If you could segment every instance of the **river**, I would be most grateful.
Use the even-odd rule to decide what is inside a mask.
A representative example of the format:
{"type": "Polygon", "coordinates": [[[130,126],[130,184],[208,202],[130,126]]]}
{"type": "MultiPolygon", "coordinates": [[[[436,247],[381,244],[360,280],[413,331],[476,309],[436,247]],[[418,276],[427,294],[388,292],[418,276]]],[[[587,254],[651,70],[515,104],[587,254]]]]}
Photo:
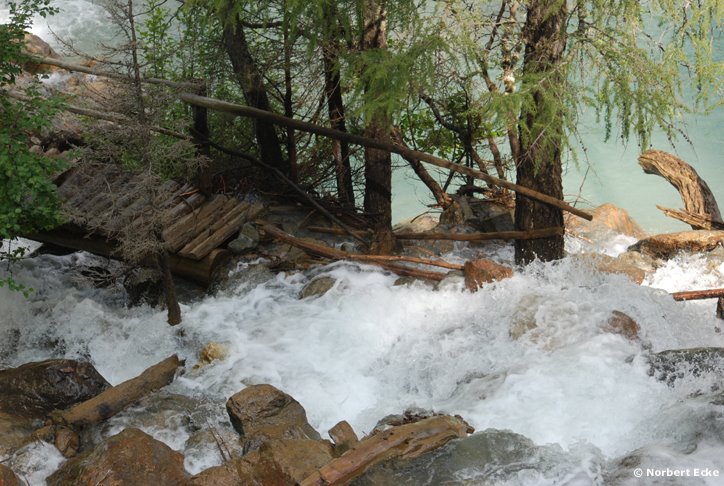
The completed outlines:
{"type": "MultiPolygon", "coordinates": [[[[176,329],[165,324],[165,312],[145,306],[127,309],[121,286],[96,287],[81,270],[109,264],[93,255],[81,253],[60,257],[47,255],[19,262],[14,276],[35,289],[28,299],[0,288],[0,368],[53,357],[88,359],[114,385],[175,352],[187,360],[188,371],[167,390],[203,402],[209,427],[228,428],[223,401],[249,383],[271,383],[295,397],[306,409],[311,424],[323,433],[340,420],[347,420],[360,435],[371,430],[380,417],[414,407],[462,415],[477,431],[504,430],[525,436],[534,446],[528,450],[519,442],[498,454],[500,462],[486,463],[472,452],[466,464],[450,464],[445,484],[575,485],[654,484],[653,475],[638,483],[630,458],[644,471],[717,470],[719,477],[690,477],[685,484],[721,485],[724,472],[724,405],[714,397],[724,386],[721,373],[695,373],[682,367],[681,378],[668,385],[649,374],[648,356],[657,351],[704,346],[724,346],[724,338],[711,301],[675,303],[666,292],[724,286],[724,263],[699,256],[677,257],[636,286],[624,277],[597,273],[573,258],[550,264],[533,264],[509,278],[470,295],[458,281],[435,291],[423,285],[394,286],[395,278],[367,266],[337,263],[306,272],[273,275],[252,264],[240,264],[229,283],[214,295],[187,295],[182,306],[185,322],[176,329]],[[603,331],[612,310],[624,311],[641,326],[638,341],[603,331]],[[200,349],[209,342],[225,343],[230,352],[225,360],[194,370],[200,349]],[[337,284],[322,297],[299,299],[299,291],[309,280],[319,276],[334,276],[337,284]],[[537,327],[517,340],[510,337],[514,323],[534,321],[537,327]]],[[[600,131],[584,125],[589,157],[598,176],[588,176],[583,195],[595,202],[611,201],[629,210],[650,231],[673,227],[657,217],[656,202],[678,208],[677,196],[665,181],[642,175],[636,163],[637,148],[599,143],[600,131]]],[[[111,420],[100,433],[106,436],[135,425],[185,454],[187,468],[192,474],[222,461],[215,448],[193,448],[190,429],[182,411],[158,424],[133,409],[111,420]]],[[[722,154],[721,108],[708,117],[687,118],[695,151],[680,142],[679,153],[695,166],[720,197],[724,176],[713,161],[722,154]]],[[[64,461],[53,446],[35,442],[6,460],[35,486],[64,461]]],[[[99,28],[86,1],[70,0],[52,30],[73,36],[99,28]]],[[[594,245],[568,238],[567,247],[571,254],[599,249],[615,255],[635,240],[618,236],[594,245]]],[[[396,217],[401,218],[419,212],[415,187],[396,193],[396,217]]],[[[513,251],[506,246],[488,246],[486,256],[510,265],[513,251]]],[[[577,194],[582,171],[571,169],[566,176],[566,193],[577,194]]],[[[446,257],[458,262],[472,253],[462,244],[446,257]]],[[[441,484],[421,479],[412,484],[441,484]]]]}

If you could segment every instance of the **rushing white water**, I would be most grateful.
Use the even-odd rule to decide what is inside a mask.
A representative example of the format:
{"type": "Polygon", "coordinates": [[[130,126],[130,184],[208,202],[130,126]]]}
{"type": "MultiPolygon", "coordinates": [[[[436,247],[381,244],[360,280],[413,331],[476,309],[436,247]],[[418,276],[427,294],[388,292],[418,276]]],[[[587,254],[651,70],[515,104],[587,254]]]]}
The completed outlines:
{"type": "MultiPolygon", "coordinates": [[[[21,262],[15,276],[36,289],[28,300],[0,288],[0,367],[51,357],[88,358],[112,384],[131,377],[175,351],[187,360],[187,370],[168,390],[206,402],[204,421],[226,430],[224,400],[250,383],[270,383],[293,395],[306,408],[311,424],[323,432],[340,420],[348,420],[359,433],[369,432],[381,417],[415,407],[462,415],[475,429],[506,429],[524,435],[540,446],[556,446],[555,477],[576,478],[574,484],[601,484],[601,471],[612,467],[616,459],[635,451],[653,466],[722,468],[724,453],[723,407],[708,403],[706,395],[713,386],[722,386],[722,376],[689,376],[670,387],[648,375],[647,352],[701,346],[724,346],[712,302],[676,303],[663,290],[633,284],[624,277],[597,273],[571,257],[555,264],[535,264],[472,295],[454,282],[437,291],[421,285],[394,286],[395,277],[364,266],[340,263],[303,273],[271,275],[252,265],[241,265],[229,286],[214,296],[201,297],[182,306],[184,321],[179,329],[167,326],[164,312],[146,307],[125,309],[122,288],[97,289],[78,272],[85,266],[102,265],[103,260],[83,253],[65,257],[43,256],[21,262]],[[603,330],[612,310],[624,311],[642,326],[636,342],[603,330]],[[227,359],[193,370],[203,344],[221,342],[230,347],[227,359]],[[322,297],[299,299],[299,292],[309,280],[322,275],[335,277],[334,288],[322,297]],[[515,341],[510,335],[512,326],[533,321],[538,326],[515,341]]],[[[181,410],[158,423],[138,411],[121,414],[102,431],[107,436],[127,426],[138,426],[187,455],[186,467],[193,473],[220,462],[217,450],[191,447],[191,431],[179,417],[192,412],[181,410]]],[[[674,260],[650,277],[647,284],[668,290],[696,287],[724,287],[724,265],[708,264],[702,256],[674,260]]],[[[36,446],[23,454],[30,466],[14,458],[12,464],[42,479],[59,463],[53,449],[36,446]],[[37,455],[48,455],[49,467],[37,455]]],[[[554,484],[552,477],[543,470],[533,468],[517,479],[520,484],[554,484]]],[[[510,250],[496,248],[496,259],[510,258],[510,250]]]]}

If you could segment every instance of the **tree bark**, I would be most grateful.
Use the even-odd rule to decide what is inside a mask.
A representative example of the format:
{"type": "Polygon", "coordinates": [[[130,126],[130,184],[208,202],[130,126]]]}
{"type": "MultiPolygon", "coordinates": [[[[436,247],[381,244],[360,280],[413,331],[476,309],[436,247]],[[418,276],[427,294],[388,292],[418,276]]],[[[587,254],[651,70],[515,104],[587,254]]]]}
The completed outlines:
{"type": "MultiPolygon", "coordinates": [[[[240,19],[236,18],[226,24],[223,31],[223,41],[231,62],[237,80],[244,94],[245,100],[249,106],[266,111],[272,111],[263,78],[251,54],[247,40],[240,19]]],[[[257,142],[259,149],[260,157],[263,162],[276,168],[289,177],[289,169],[288,162],[283,159],[281,146],[273,124],[257,118],[254,122],[257,142]]]]}
{"type": "Polygon", "coordinates": [[[161,272],[167,310],[167,323],[173,326],[181,323],[182,319],[180,307],[177,297],[175,285],[170,268],[169,257],[165,251],[158,256],[160,270],[161,272]]]}
{"type": "MultiPolygon", "coordinates": [[[[372,245],[373,253],[390,253],[394,245],[394,237],[392,231],[391,200],[391,177],[392,171],[391,152],[369,147],[365,147],[365,187],[364,208],[366,213],[371,217],[372,226],[375,231],[375,240],[372,245]]],[[[366,0],[364,6],[364,30],[362,40],[363,50],[368,51],[387,48],[386,15],[386,6],[384,0],[366,0]]],[[[391,127],[389,115],[377,109],[368,121],[365,130],[365,136],[373,139],[388,140],[391,127]]],[[[365,92],[367,100],[374,100],[377,95],[371,87],[367,85],[365,92]]]]}
{"type": "MultiPolygon", "coordinates": [[[[328,0],[325,4],[325,18],[328,33],[322,45],[325,85],[325,93],[327,100],[329,118],[331,127],[336,130],[346,132],[346,119],[341,86],[341,78],[339,62],[339,52],[340,44],[338,36],[338,23],[336,5],[336,0],[328,0]]],[[[355,204],[353,184],[351,170],[349,145],[346,141],[332,140],[332,146],[335,168],[337,187],[337,192],[340,203],[347,208],[354,208],[355,204]]]]}
{"type": "MultiPolygon", "coordinates": [[[[529,3],[523,35],[526,40],[524,64],[525,88],[531,90],[533,100],[531,106],[524,107],[520,119],[520,160],[516,160],[517,170],[517,184],[542,192],[559,200],[563,200],[562,179],[561,148],[563,136],[562,116],[557,95],[565,81],[562,64],[566,43],[566,26],[567,12],[566,3],[555,0],[542,0],[529,3]]],[[[542,228],[563,227],[563,213],[559,208],[538,203],[518,193],[516,197],[515,224],[518,231],[525,231],[542,228]]],[[[515,240],[515,263],[524,264],[536,259],[548,261],[562,258],[564,253],[564,236],[559,234],[548,238],[529,240],[515,240]]]]}

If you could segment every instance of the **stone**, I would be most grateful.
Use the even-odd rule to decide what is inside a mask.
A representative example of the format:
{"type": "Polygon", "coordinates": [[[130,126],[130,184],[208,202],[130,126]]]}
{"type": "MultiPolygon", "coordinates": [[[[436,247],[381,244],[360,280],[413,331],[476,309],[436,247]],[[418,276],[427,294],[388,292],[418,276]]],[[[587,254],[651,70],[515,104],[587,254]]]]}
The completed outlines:
{"type": "Polygon", "coordinates": [[[304,286],[300,294],[300,299],[322,296],[332,289],[336,282],[336,279],[329,277],[320,277],[313,280],[304,286]]]}
{"type": "Polygon", "coordinates": [[[585,253],[576,255],[577,258],[592,265],[597,270],[606,273],[624,275],[637,284],[641,284],[644,280],[647,274],[645,270],[628,260],[616,257],[616,258],[600,253],[585,253]]]}
{"type": "Polygon", "coordinates": [[[711,251],[719,247],[724,246],[724,231],[713,231],[698,230],[694,231],[688,231],[655,235],[641,240],[628,249],[637,251],[650,257],[668,259],[672,257],[677,253],[682,251],[694,253],[702,253],[711,251]]]}
{"type": "Polygon", "coordinates": [[[0,486],[21,486],[23,484],[14,472],[8,467],[0,463],[0,486]]]}
{"type": "Polygon", "coordinates": [[[648,358],[650,367],[649,374],[671,386],[677,380],[689,375],[698,376],[710,374],[716,379],[712,388],[721,389],[724,385],[724,347],[699,347],[685,349],[667,350],[652,354],[648,358]]]}
{"type": "Polygon", "coordinates": [[[358,437],[351,426],[347,421],[341,421],[331,428],[328,432],[333,441],[335,446],[334,448],[335,456],[340,456],[359,442],[358,437]]]}
{"type": "MultiPolygon", "coordinates": [[[[30,33],[26,33],[24,38],[25,44],[24,49],[28,54],[56,59],[60,59],[60,56],[51,48],[49,44],[39,37],[30,33]]],[[[32,74],[39,74],[55,72],[61,70],[58,67],[45,64],[40,64],[32,62],[27,62],[22,66],[24,70],[32,74]]]]}
{"type": "Polygon", "coordinates": [[[474,198],[470,198],[468,201],[473,214],[473,219],[466,222],[476,229],[483,232],[491,232],[514,231],[514,209],[493,200],[486,200],[474,198]]]}
{"type": "Polygon", "coordinates": [[[471,292],[476,292],[483,284],[512,277],[514,272],[511,268],[498,264],[490,260],[484,259],[476,259],[478,260],[467,261],[464,265],[464,275],[466,288],[471,292]]]}
{"type": "Polygon", "coordinates": [[[80,438],[77,432],[67,427],[58,427],[55,431],[55,435],[54,444],[64,457],[69,458],[76,455],[80,446],[80,438]]]}
{"type": "Polygon", "coordinates": [[[396,224],[393,228],[393,232],[413,232],[413,233],[429,231],[435,229],[439,222],[439,218],[429,214],[421,214],[413,218],[402,221],[396,224]]]}
{"type": "Polygon", "coordinates": [[[16,368],[0,370],[0,412],[5,412],[12,415],[31,418],[43,418],[50,412],[56,409],[63,409],[96,396],[110,385],[90,363],[74,360],[55,359],[38,362],[28,363],[16,368]]]}
{"type": "Polygon", "coordinates": [[[223,361],[228,356],[229,348],[228,344],[212,342],[202,348],[199,354],[199,361],[196,367],[210,364],[214,361],[223,361]]]}
{"type": "Polygon", "coordinates": [[[593,219],[589,221],[574,215],[567,213],[565,220],[565,225],[566,229],[578,235],[595,239],[596,235],[600,235],[602,231],[609,230],[617,233],[636,238],[642,238],[646,237],[646,232],[634,221],[626,210],[609,203],[605,203],[595,208],[592,212],[593,219]]]}
{"type": "Polygon", "coordinates": [[[638,338],[638,334],[640,330],[640,327],[633,318],[622,312],[617,310],[614,310],[603,328],[604,331],[614,334],[619,334],[630,340],[634,340],[638,338]]]}
{"type": "Polygon", "coordinates": [[[227,401],[226,406],[232,425],[243,438],[245,452],[257,449],[265,442],[275,439],[307,439],[320,440],[320,435],[308,422],[304,408],[289,395],[268,384],[261,384],[248,387],[234,395],[227,401]]]}
{"type": "Polygon", "coordinates": [[[229,250],[236,254],[241,254],[257,247],[260,240],[260,235],[255,226],[250,223],[246,223],[241,228],[238,236],[228,244],[229,250]]]}
{"type": "Polygon", "coordinates": [[[67,461],[54,473],[47,478],[47,486],[94,486],[100,484],[111,486],[134,485],[182,485],[186,483],[187,475],[183,466],[184,456],[138,429],[130,428],[103,441],[93,449],[67,461]]]}
{"type": "Polygon", "coordinates": [[[32,436],[35,430],[35,420],[28,418],[20,417],[2,412],[0,412],[0,457],[3,457],[10,452],[23,446],[32,440],[32,436]]]}

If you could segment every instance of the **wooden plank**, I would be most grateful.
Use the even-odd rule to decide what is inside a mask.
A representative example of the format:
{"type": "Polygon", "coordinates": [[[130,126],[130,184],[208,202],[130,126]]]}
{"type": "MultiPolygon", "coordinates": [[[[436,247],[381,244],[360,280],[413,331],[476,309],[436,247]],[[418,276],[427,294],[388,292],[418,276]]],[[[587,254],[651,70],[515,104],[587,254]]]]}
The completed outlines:
{"type": "Polygon", "coordinates": [[[214,233],[194,247],[188,250],[186,253],[179,253],[183,256],[194,259],[201,259],[212,250],[222,244],[238,231],[245,222],[255,218],[264,211],[264,206],[260,204],[256,204],[247,207],[241,212],[235,216],[233,214],[222,221],[215,229],[214,233]]]}
{"type": "MultiPolygon", "coordinates": [[[[179,218],[190,213],[198,208],[206,202],[206,198],[200,193],[195,193],[187,197],[184,197],[173,207],[167,210],[165,217],[166,220],[171,221],[175,221],[179,218]]],[[[173,222],[169,227],[173,224],[173,222]]]]}
{"type": "Polygon", "coordinates": [[[232,197],[224,206],[220,218],[206,229],[200,233],[183,247],[178,253],[183,256],[187,256],[188,253],[211,236],[220,228],[237,216],[247,210],[250,205],[249,203],[238,203],[240,202],[232,197]]]}
{"type": "Polygon", "coordinates": [[[197,210],[190,213],[182,218],[175,224],[163,231],[162,236],[167,245],[167,248],[170,252],[175,253],[207,227],[208,227],[224,206],[227,200],[226,196],[221,195],[217,195],[197,210]]]}

